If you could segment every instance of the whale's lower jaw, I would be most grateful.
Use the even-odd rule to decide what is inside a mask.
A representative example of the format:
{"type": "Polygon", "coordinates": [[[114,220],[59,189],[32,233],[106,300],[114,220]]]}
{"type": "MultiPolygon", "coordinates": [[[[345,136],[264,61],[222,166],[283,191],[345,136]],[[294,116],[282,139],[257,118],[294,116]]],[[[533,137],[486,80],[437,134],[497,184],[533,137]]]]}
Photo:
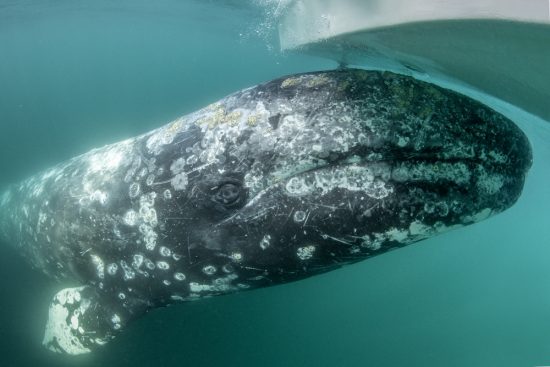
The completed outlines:
{"type": "Polygon", "coordinates": [[[109,302],[101,299],[94,288],[89,286],[82,286],[73,288],[67,288],[60,291],[55,295],[50,305],[47,323],[43,340],[43,345],[50,350],[55,352],[76,355],[88,353],[97,347],[102,346],[114,338],[116,333],[124,324],[119,315],[109,308],[109,302]]]}
{"type": "Polygon", "coordinates": [[[479,222],[512,206],[520,196],[532,158],[528,139],[510,120],[471,99],[409,77],[380,72],[348,69],[293,75],[243,90],[145,135],[94,150],[33,177],[0,195],[0,237],[16,246],[32,265],[53,278],[77,280],[84,286],[60,290],[51,303],[43,344],[53,351],[70,354],[86,353],[114,338],[130,322],[154,307],[295,281],[378,255],[461,226],[479,222]]]}

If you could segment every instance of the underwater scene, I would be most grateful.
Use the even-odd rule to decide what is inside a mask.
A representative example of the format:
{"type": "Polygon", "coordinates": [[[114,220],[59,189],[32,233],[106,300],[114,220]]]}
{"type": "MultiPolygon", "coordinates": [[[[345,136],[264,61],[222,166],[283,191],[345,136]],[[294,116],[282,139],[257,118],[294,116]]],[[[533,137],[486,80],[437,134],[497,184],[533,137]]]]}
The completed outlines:
{"type": "Polygon", "coordinates": [[[411,366],[550,366],[550,4],[504,1],[495,15],[483,13],[493,0],[478,1],[475,6],[421,7],[399,0],[178,0],[0,1],[0,366],[374,366],[378,367],[411,366]]]}

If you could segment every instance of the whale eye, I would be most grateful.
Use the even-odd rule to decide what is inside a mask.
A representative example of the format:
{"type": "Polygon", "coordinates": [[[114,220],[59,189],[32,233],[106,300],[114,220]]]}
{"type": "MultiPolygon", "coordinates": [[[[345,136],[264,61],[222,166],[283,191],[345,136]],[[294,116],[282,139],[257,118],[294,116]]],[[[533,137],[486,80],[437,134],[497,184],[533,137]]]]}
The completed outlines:
{"type": "Polygon", "coordinates": [[[224,205],[226,207],[232,207],[240,203],[243,196],[241,185],[237,182],[225,182],[217,187],[213,199],[216,203],[224,205]]]}

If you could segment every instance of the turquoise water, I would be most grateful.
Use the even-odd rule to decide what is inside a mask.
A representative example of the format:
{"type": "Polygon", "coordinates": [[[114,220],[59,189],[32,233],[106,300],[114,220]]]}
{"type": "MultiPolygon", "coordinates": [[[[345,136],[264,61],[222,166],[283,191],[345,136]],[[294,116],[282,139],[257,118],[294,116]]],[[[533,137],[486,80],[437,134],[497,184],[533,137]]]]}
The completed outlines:
{"type": "MultiPolygon", "coordinates": [[[[81,357],[61,357],[44,350],[41,344],[48,305],[53,294],[62,288],[31,269],[7,244],[0,245],[0,366],[270,366],[523,366],[550,365],[550,191],[549,187],[550,131],[548,123],[511,108],[508,112],[526,130],[533,144],[535,161],[522,198],[512,209],[487,221],[337,271],[292,284],[189,303],[155,311],[129,326],[126,331],[97,353],[81,357]]],[[[277,31],[272,21],[277,8],[267,2],[248,4],[243,1],[162,1],[154,3],[115,1],[93,2],[46,1],[0,2],[0,189],[51,165],[97,147],[151,130],[182,114],[188,113],[236,90],[286,74],[335,67],[335,62],[298,53],[278,53],[277,31]]]]}

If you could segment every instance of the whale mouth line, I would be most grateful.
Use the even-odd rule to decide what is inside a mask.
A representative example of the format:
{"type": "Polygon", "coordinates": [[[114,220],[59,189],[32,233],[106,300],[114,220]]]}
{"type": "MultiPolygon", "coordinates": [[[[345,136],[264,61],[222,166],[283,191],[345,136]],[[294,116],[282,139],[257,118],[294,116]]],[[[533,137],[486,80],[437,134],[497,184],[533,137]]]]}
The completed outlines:
{"type": "MultiPolygon", "coordinates": [[[[277,177],[260,191],[250,198],[248,202],[241,210],[244,210],[253,205],[264,196],[267,192],[275,187],[280,187],[294,178],[300,178],[306,175],[324,171],[353,169],[370,169],[374,172],[379,172],[372,175],[373,180],[383,178],[379,171],[385,170],[388,180],[405,182],[409,180],[401,180],[395,178],[394,173],[400,166],[409,164],[412,167],[426,165],[432,167],[433,171],[438,164],[443,165],[463,164],[468,166],[468,170],[472,165],[485,165],[489,163],[498,166],[495,162],[489,162],[478,157],[450,157],[446,158],[438,157],[430,157],[425,153],[422,158],[418,154],[414,157],[389,157],[376,160],[371,159],[357,155],[353,155],[334,161],[324,161],[314,166],[295,171],[290,174],[277,177]]],[[[412,182],[429,181],[427,178],[423,180],[418,178],[410,180],[412,182]]],[[[452,181],[448,178],[447,182],[452,181]]],[[[506,162],[501,165],[506,165],[506,162]]]]}
{"type": "Polygon", "coordinates": [[[448,158],[422,156],[418,155],[414,157],[388,157],[375,160],[355,155],[336,161],[327,161],[312,167],[305,169],[296,171],[289,175],[278,178],[273,184],[277,184],[305,174],[326,170],[337,169],[344,169],[348,167],[361,168],[369,168],[370,165],[373,168],[385,166],[391,171],[402,165],[410,165],[411,167],[425,165],[429,165],[435,167],[438,165],[449,165],[458,164],[488,166],[495,168],[500,166],[505,167],[508,162],[501,162],[491,161],[477,157],[446,157],[448,158]]]}

